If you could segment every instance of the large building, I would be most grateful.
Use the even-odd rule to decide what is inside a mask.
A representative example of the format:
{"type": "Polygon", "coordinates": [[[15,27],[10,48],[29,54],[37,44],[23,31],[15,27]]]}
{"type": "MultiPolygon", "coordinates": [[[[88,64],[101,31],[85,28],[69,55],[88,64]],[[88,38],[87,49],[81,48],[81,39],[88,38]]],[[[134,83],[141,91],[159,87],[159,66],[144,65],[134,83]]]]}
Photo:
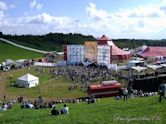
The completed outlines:
{"type": "Polygon", "coordinates": [[[65,60],[70,64],[83,63],[87,61],[90,62],[96,63],[99,65],[107,65],[112,63],[112,60],[114,60],[118,62],[121,61],[125,60],[129,60],[131,56],[131,53],[128,51],[124,51],[116,46],[113,42],[113,41],[109,39],[104,35],[96,41],[88,41],[83,45],[66,45],[64,48],[64,60],[65,60]]]}

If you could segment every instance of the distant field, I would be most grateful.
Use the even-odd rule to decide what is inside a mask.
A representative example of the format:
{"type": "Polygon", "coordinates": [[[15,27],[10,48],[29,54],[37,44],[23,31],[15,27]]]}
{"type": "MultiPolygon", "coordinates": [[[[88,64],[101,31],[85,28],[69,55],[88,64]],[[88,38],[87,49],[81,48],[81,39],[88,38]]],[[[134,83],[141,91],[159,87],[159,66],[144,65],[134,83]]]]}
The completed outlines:
{"type": "MultiPolygon", "coordinates": [[[[48,68],[41,69],[39,68],[38,70],[34,68],[30,68],[32,69],[23,69],[13,70],[9,72],[5,72],[4,71],[3,76],[5,79],[3,82],[3,94],[0,90],[1,94],[5,95],[10,98],[15,98],[21,95],[27,98],[32,98],[32,99],[36,98],[41,95],[42,96],[49,99],[54,98],[73,98],[82,97],[86,96],[86,93],[83,92],[80,84],[79,87],[77,89],[69,91],[68,88],[69,85],[73,84],[73,82],[69,80],[67,80],[62,77],[56,78],[58,77],[52,77],[51,73],[49,73],[53,70],[48,68]],[[11,83],[17,80],[17,78],[28,73],[29,73],[39,77],[40,83],[39,83],[40,85],[36,87],[32,88],[21,88],[13,87],[12,88],[11,83]],[[12,74],[13,78],[11,79],[9,78],[12,74]]],[[[2,95],[1,96],[2,98],[2,95]]]]}
{"type": "Polygon", "coordinates": [[[20,59],[27,59],[38,58],[43,56],[43,54],[38,53],[26,50],[19,48],[16,47],[5,43],[1,41],[0,42],[0,62],[5,61],[7,59],[11,59],[15,60],[20,59]]]}
{"type": "MultiPolygon", "coordinates": [[[[6,112],[0,112],[0,123],[3,124],[166,124],[166,109],[165,111],[166,105],[166,100],[161,103],[158,102],[158,97],[147,97],[143,98],[138,98],[130,99],[126,102],[122,100],[116,102],[113,98],[109,98],[101,99],[97,102],[93,104],[82,103],[76,104],[67,104],[69,107],[69,115],[49,116],[50,110],[52,109],[41,109],[37,110],[31,109],[20,109],[20,106],[17,104],[13,109],[6,112]]],[[[60,110],[60,108],[64,105],[62,104],[58,104],[56,108],[60,110]]]]}

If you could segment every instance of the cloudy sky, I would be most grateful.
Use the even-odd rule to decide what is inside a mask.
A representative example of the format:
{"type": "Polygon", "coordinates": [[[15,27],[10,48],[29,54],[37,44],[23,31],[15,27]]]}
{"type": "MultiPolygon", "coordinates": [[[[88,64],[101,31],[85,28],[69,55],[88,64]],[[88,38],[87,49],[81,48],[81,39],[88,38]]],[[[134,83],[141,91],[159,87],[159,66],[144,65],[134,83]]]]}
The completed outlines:
{"type": "Polygon", "coordinates": [[[87,35],[94,35],[95,37],[99,37],[103,34],[107,35],[111,38],[127,38],[144,39],[142,38],[151,39],[166,39],[166,0],[0,0],[0,30],[5,34],[45,34],[50,32],[77,33],[81,33],[87,35]]]}

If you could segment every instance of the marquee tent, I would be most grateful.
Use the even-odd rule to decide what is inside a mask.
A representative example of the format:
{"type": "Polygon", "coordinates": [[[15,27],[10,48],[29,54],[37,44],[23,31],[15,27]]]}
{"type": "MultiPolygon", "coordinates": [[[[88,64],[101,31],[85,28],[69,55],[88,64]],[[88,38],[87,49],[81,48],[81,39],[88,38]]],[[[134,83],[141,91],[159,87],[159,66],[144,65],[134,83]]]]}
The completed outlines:
{"type": "Polygon", "coordinates": [[[166,57],[166,47],[162,47],[148,46],[147,48],[143,50],[139,53],[138,54],[139,56],[144,57],[154,57],[161,56],[166,57]]]}
{"type": "Polygon", "coordinates": [[[98,39],[98,44],[103,45],[107,44],[107,45],[111,46],[112,50],[111,49],[112,53],[112,59],[115,60],[129,60],[131,57],[131,52],[129,51],[125,51],[119,48],[114,44],[112,40],[108,38],[104,35],[102,37],[98,39]]]}
{"type": "Polygon", "coordinates": [[[29,88],[37,86],[39,83],[39,78],[30,74],[25,74],[27,75],[24,75],[18,78],[17,81],[17,86],[20,87],[29,88]]]}
{"type": "Polygon", "coordinates": [[[147,67],[153,69],[154,71],[160,68],[162,68],[162,66],[160,65],[147,65],[147,67]]]}
{"type": "Polygon", "coordinates": [[[136,66],[137,67],[133,67],[131,68],[137,71],[140,72],[147,69],[148,68],[144,67],[136,66]]]}

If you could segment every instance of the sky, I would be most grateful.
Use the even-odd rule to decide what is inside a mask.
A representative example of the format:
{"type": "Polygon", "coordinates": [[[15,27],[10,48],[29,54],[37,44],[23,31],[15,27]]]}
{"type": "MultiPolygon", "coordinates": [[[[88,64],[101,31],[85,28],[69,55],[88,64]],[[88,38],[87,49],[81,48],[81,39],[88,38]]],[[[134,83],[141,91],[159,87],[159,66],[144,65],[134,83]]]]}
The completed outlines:
{"type": "Polygon", "coordinates": [[[92,35],[96,37],[100,37],[104,34],[113,39],[123,38],[138,39],[166,39],[166,0],[0,0],[0,31],[4,34],[8,34],[27,35],[25,34],[41,35],[46,34],[51,32],[70,33],[80,33],[84,35],[92,35]]]}

